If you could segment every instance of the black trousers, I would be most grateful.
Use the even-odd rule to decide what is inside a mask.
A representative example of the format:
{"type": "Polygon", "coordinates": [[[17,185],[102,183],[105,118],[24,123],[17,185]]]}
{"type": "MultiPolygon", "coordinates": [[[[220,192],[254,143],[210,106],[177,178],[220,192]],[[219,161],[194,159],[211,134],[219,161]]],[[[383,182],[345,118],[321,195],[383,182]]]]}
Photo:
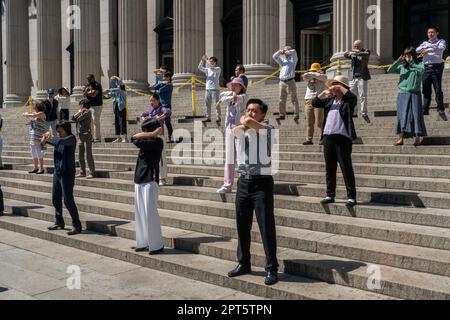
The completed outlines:
{"type": "Polygon", "coordinates": [[[115,120],[115,127],[116,135],[126,135],[127,133],[127,124],[126,113],[126,109],[124,109],[121,111],[116,107],[114,108],[115,120]]]}
{"type": "Polygon", "coordinates": [[[352,153],[352,141],[347,137],[340,135],[326,135],[324,138],[324,151],[326,167],[327,196],[334,198],[336,197],[336,175],[338,162],[340,166],[346,186],[348,199],[352,199],[356,200],[356,184],[351,155],[352,153]]]}
{"type": "Polygon", "coordinates": [[[236,214],[238,237],[238,248],[237,257],[240,264],[247,267],[251,265],[250,247],[251,243],[251,232],[253,221],[253,212],[255,212],[261,235],[267,261],[266,268],[267,271],[278,271],[277,250],[276,232],[274,210],[274,181],[272,177],[266,177],[256,180],[247,180],[243,178],[239,178],[236,199],[236,214]]]}
{"type": "MultiPolygon", "coordinates": [[[[171,142],[173,135],[173,127],[171,121],[171,117],[167,117],[165,120],[165,124],[167,128],[168,134],[168,138],[171,142]]],[[[170,109],[170,110],[172,109],[171,105],[165,105],[164,108],[170,109]]]]}
{"type": "Polygon", "coordinates": [[[60,120],[63,121],[67,121],[65,122],[69,121],[69,115],[70,117],[69,110],[65,109],[62,109],[60,112],[60,120]]]}
{"type": "Polygon", "coordinates": [[[4,197],[3,192],[0,186],[0,213],[4,212],[5,211],[4,204],[4,197]]]}
{"type": "Polygon", "coordinates": [[[79,215],[77,207],[75,203],[73,192],[74,188],[75,180],[75,171],[71,172],[67,172],[62,174],[54,174],[53,177],[52,202],[55,209],[56,224],[64,224],[63,211],[62,203],[64,198],[64,203],[72,218],[73,227],[77,228],[81,228],[81,223],[79,219],[79,215]]]}
{"type": "Polygon", "coordinates": [[[445,67],[443,63],[441,64],[435,65],[431,68],[426,66],[423,76],[423,94],[424,98],[423,105],[423,112],[429,112],[430,107],[432,98],[432,88],[433,86],[436,94],[437,110],[441,112],[445,111],[444,101],[444,97],[442,89],[442,84],[443,72],[445,67]]]}

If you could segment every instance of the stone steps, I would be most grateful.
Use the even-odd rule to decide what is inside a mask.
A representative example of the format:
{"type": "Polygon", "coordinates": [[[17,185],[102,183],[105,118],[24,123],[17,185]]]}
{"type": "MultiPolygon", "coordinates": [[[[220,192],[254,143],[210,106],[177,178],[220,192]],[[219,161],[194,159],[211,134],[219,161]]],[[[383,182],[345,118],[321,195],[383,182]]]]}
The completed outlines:
{"type": "MultiPolygon", "coordinates": [[[[334,257],[290,249],[279,249],[280,270],[295,275],[304,276],[323,281],[368,291],[368,286],[371,267],[363,262],[344,259],[338,259],[334,257]]],[[[449,278],[385,266],[380,266],[381,276],[380,289],[373,290],[374,292],[402,299],[450,299],[449,278]],[[417,279],[422,280],[419,284],[417,279]]],[[[230,261],[234,261],[236,253],[237,240],[195,232],[189,232],[179,229],[162,227],[166,245],[178,249],[230,261]]],[[[126,239],[135,240],[135,229],[133,221],[121,220],[115,218],[85,213],[79,213],[84,228],[88,230],[106,233],[126,239]]],[[[36,219],[49,222],[53,222],[53,209],[49,207],[44,207],[37,209],[21,209],[32,206],[24,202],[8,201],[7,207],[12,212],[36,219]]],[[[253,243],[252,261],[255,266],[263,268],[265,264],[264,250],[261,244],[253,243]]],[[[70,223],[70,216],[65,212],[66,223],[70,223]]]]}
{"type": "MultiPolygon", "coordinates": [[[[409,206],[395,206],[379,203],[373,203],[356,207],[354,211],[349,211],[341,202],[325,208],[318,203],[321,198],[313,197],[282,197],[282,194],[288,194],[283,184],[277,183],[275,190],[280,193],[276,196],[287,209],[323,214],[330,214],[348,217],[356,217],[375,220],[387,221],[418,225],[446,228],[450,228],[450,211],[446,209],[426,208],[416,208],[409,206]],[[284,203],[285,199],[300,200],[290,206],[290,202],[284,203]]],[[[165,197],[160,199],[160,207],[176,210],[188,210],[192,212],[212,214],[219,216],[234,216],[234,206],[230,203],[223,203],[225,199],[221,197],[219,201],[204,201],[198,204],[184,203],[186,198],[175,198],[165,197]]],[[[133,191],[134,172],[109,172],[109,178],[114,182],[109,184],[108,179],[97,179],[91,180],[77,179],[76,184],[80,186],[92,187],[103,190],[108,186],[113,191],[133,191]]],[[[194,176],[184,176],[170,175],[168,181],[179,189],[197,186],[213,188],[212,192],[222,184],[222,178],[215,177],[201,178],[194,176]]],[[[44,181],[50,183],[53,178],[48,175],[28,175],[23,172],[0,171],[0,177],[12,179],[17,178],[32,181],[44,181]]],[[[171,187],[166,187],[159,190],[163,193],[170,193],[171,187]]],[[[275,210],[283,210],[281,207],[275,210]]]]}
{"type": "Polygon", "coordinates": [[[216,258],[186,252],[170,248],[165,255],[153,256],[143,253],[133,253],[129,248],[134,245],[134,241],[117,237],[113,238],[107,235],[88,232],[75,237],[69,237],[63,232],[46,232],[47,222],[24,217],[5,217],[0,220],[1,228],[61,244],[86,251],[168,273],[207,283],[218,285],[254,295],[271,299],[308,300],[314,299],[325,300],[329,299],[333,300],[388,299],[390,297],[342,286],[324,283],[302,277],[285,274],[280,275],[281,282],[272,287],[265,286],[262,281],[263,268],[254,268],[254,274],[230,280],[225,274],[230,270],[235,267],[235,263],[216,258]]]}
{"type": "MultiPolygon", "coordinates": [[[[399,154],[375,154],[359,153],[353,152],[352,157],[353,163],[362,163],[416,165],[439,166],[445,166],[450,165],[450,156],[444,155],[421,155],[409,154],[405,155],[399,154]]],[[[94,149],[94,156],[97,161],[106,161],[110,160],[120,162],[132,162],[136,160],[138,152],[138,148],[123,150],[116,149],[114,153],[107,149],[94,149]]],[[[273,154],[282,164],[304,162],[324,162],[324,157],[323,152],[297,152],[293,153],[279,152],[274,152],[273,154]]],[[[30,155],[29,146],[22,149],[13,149],[5,148],[2,153],[4,157],[9,157],[14,158],[19,157],[26,157],[30,155]]],[[[173,153],[168,151],[169,159],[173,164],[190,160],[193,164],[200,159],[198,158],[179,157],[184,154],[177,152],[173,153]]],[[[222,148],[221,144],[220,150],[214,151],[214,158],[202,158],[203,162],[208,163],[214,163],[220,160],[223,162],[225,161],[225,153],[222,148]]],[[[205,156],[209,156],[207,153],[205,156]]]]}
{"type": "MultiPolygon", "coordinates": [[[[277,226],[279,247],[306,251],[337,256],[350,259],[356,259],[372,263],[382,264],[405,269],[448,276],[450,272],[449,264],[450,254],[449,250],[442,250],[348,236],[281,226],[277,226]]],[[[218,236],[236,238],[235,220],[233,219],[190,212],[185,212],[186,204],[199,201],[185,198],[181,201],[185,205],[180,208],[166,208],[163,203],[160,207],[161,222],[164,226],[178,228],[191,231],[213,234],[218,236]]],[[[97,206],[101,205],[100,210],[104,210],[112,205],[116,208],[122,208],[122,214],[116,218],[131,220],[134,214],[132,204],[134,198],[131,192],[128,196],[122,191],[120,197],[113,192],[103,193],[93,188],[78,187],[75,195],[84,198],[82,206],[97,202],[97,206]],[[88,196],[80,193],[80,188],[96,195],[91,199],[87,201],[88,196]]],[[[51,196],[44,185],[39,191],[30,191],[24,195],[22,189],[5,187],[4,191],[7,198],[36,204],[51,205],[51,196]]],[[[254,241],[260,243],[261,239],[255,223],[252,235],[254,241]]],[[[80,206],[81,211],[96,213],[91,207],[87,210],[80,206]]],[[[107,210],[107,215],[116,217],[113,211],[107,210]]],[[[171,197],[161,196],[160,203],[171,197]]]]}
{"type": "MultiPolygon", "coordinates": [[[[438,249],[450,249],[450,233],[447,229],[403,224],[398,224],[391,222],[378,221],[367,219],[361,219],[356,220],[349,217],[325,216],[309,212],[294,211],[285,209],[277,209],[277,225],[303,228],[318,231],[330,232],[347,235],[358,236],[364,235],[364,236],[372,239],[388,241],[427,247],[438,249]],[[409,234],[414,234],[413,238],[409,234]]],[[[134,184],[128,181],[120,180],[111,180],[107,182],[102,181],[79,179],[76,186],[83,187],[124,191],[130,193],[134,193],[134,184]]],[[[39,176],[39,179],[28,182],[36,186],[32,190],[41,191],[36,185],[42,186],[42,181],[50,185],[51,181],[51,176],[39,176]]],[[[178,186],[174,187],[165,187],[160,190],[160,194],[164,196],[173,196],[173,193],[179,189],[184,190],[183,187],[178,186]]],[[[1,177],[5,187],[19,188],[18,183],[10,183],[13,179],[1,177]]],[[[235,214],[231,211],[226,211],[226,217],[232,219],[235,214]]],[[[207,214],[212,214],[213,207],[212,206],[207,214]]],[[[232,199],[227,199],[229,204],[232,206],[232,199]]],[[[17,179],[22,178],[22,175],[16,174],[17,179]]],[[[223,216],[216,212],[215,216],[223,216]]],[[[103,199],[99,196],[98,200],[103,199]]]]}

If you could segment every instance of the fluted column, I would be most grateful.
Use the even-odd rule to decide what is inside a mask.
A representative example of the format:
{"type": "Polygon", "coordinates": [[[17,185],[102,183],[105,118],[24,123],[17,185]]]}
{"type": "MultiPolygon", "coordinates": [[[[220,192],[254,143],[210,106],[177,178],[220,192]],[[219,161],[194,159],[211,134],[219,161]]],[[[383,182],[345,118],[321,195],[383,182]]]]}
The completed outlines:
{"type": "Polygon", "coordinates": [[[57,88],[61,87],[62,81],[62,53],[60,49],[62,44],[61,35],[61,2],[58,0],[37,0],[37,28],[38,60],[38,91],[36,97],[40,99],[46,98],[47,94],[46,92],[48,88],[57,88]]]}
{"type": "Polygon", "coordinates": [[[86,76],[93,73],[97,81],[101,81],[101,54],[100,49],[101,45],[100,30],[100,2],[97,0],[74,0],[74,5],[80,8],[81,29],[74,29],[75,72],[75,87],[73,91],[74,95],[76,98],[82,95],[82,88],[87,82],[86,76]]]}
{"type": "Polygon", "coordinates": [[[147,0],[119,0],[119,74],[124,81],[130,88],[144,91],[148,90],[148,82],[147,84],[148,72],[147,45],[147,0]]]}
{"type": "Polygon", "coordinates": [[[21,106],[27,100],[30,94],[31,82],[29,47],[29,30],[28,7],[28,0],[6,0],[5,4],[6,10],[6,73],[7,77],[6,92],[4,103],[5,107],[21,106]]]}
{"type": "Polygon", "coordinates": [[[205,0],[174,0],[174,47],[175,57],[174,61],[175,73],[173,80],[175,86],[182,84],[189,80],[194,75],[199,75],[198,64],[203,54],[205,54],[205,0]]]}
{"type": "Polygon", "coordinates": [[[370,64],[375,65],[391,61],[392,57],[393,27],[393,0],[334,0],[334,11],[333,32],[334,54],[332,61],[342,59],[345,52],[352,49],[355,40],[362,40],[364,47],[372,52],[370,64]]]}
{"type": "Polygon", "coordinates": [[[279,0],[243,0],[244,14],[244,41],[243,45],[244,53],[244,63],[246,67],[249,80],[254,81],[262,78],[273,73],[276,69],[275,63],[272,58],[273,54],[279,49],[279,13],[280,7],[279,0]]]}
{"type": "Polygon", "coordinates": [[[118,5],[117,0],[100,0],[101,40],[101,53],[102,75],[102,84],[104,88],[108,88],[110,84],[110,77],[119,75],[118,64],[118,5]]]}

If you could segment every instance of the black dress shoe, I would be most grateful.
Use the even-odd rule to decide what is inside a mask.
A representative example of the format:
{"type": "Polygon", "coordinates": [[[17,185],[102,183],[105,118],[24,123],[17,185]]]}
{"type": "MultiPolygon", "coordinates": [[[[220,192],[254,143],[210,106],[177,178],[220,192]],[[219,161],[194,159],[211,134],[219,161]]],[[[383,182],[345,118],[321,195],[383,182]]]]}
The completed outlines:
{"type": "Polygon", "coordinates": [[[4,212],[0,212],[0,217],[3,216],[4,216],[4,212]]]}
{"type": "Polygon", "coordinates": [[[352,208],[356,206],[357,206],[357,201],[352,199],[349,199],[346,203],[346,205],[348,208],[352,208]]]}
{"type": "Polygon", "coordinates": [[[45,170],[41,170],[35,173],[38,175],[40,175],[45,174],[45,170]]]}
{"type": "Polygon", "coordinates": [[[238,265],[236,268],[228,273],[228,277],[231,278],[238,277],[244,275],[249,274],[252,272],[250,267],[246,267],[242,265],[238,265]]]}
{"type": "Polygon", "coordinates": [[[67,235],[72,236],[79,234],[83,233],[82,232],[82,229],[80,228],[73,228],[72,230],[67,233],[67,235]]]}
{"type": "Polygon", "coordinates": [[[149,255],[155,255],[163,253],[165,248],[164,247],[160,249],[155,251],[151,251],[150,250],[149,255]]]}
{"type": "Polygon", "coordinates": [[[309,140],[306,141],[302,144],[305,146],[314,145],[313,141],[309,140]]]}
{"type": "Polygon", "coordinates": [[[141,252],[148,251],[149,249],[148,247],[142,248],[133,247],[132,249],[136,252],[141,252]]]}
{"type": "Polygon", "coordinates": [[[34,170],[27,172],[30,174],[35,174],[39,172],[39,169],[34,169],[34,170]]]}
{"type": "Polygon", "coordinates": [[[269,286],[273,285],[277,283],[278,283],[279,279],[278,278],[278,274],[277,272],[269,271],[265,279],[265,284],[269,286]]]}
{"type": "Polygon", "coordinates": [[[50,231],[54,231],[59,230],[59,229],[64,230],[65,226],[65,224],[56,224],[50,227],[48,227],[49,232],[50,231]]]}
{"type": "Polygon", "coordinates": [[[327,197],[321,201],[321,204],[325,204],[323,205],[335,203],[335,199],[331,197],[327,197]]]}

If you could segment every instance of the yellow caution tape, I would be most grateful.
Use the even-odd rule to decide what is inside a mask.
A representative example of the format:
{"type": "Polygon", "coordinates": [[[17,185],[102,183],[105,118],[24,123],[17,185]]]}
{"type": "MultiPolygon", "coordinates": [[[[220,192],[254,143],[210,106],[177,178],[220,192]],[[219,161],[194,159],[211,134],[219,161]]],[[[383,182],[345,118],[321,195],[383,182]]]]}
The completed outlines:
{"type": "Polygon", "coordinates": [[[32,112],[32,104],[33,98],[30,96],[23,106],[19,109],[18,109],[16,113],[9,117],[4,117],[3,120],[8,121],[14,120],[20,117],[24,112],[27,106],[29,106],[29,111],[32,112]]]}

